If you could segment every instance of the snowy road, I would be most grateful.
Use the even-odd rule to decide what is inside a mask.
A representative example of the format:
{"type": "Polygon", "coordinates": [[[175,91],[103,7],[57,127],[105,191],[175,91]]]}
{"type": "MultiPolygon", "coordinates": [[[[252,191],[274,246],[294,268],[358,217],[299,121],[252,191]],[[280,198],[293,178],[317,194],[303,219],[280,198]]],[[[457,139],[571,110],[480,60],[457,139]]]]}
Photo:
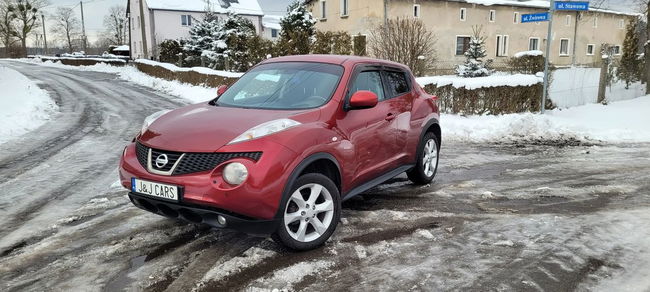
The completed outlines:
{"type": "Polygon", "coordinates": [[[112,74],[72,71],[19,63],[2,63],[41,83],[59,105],[61,113],[41,128],[0,147],[0,228],[0,291],[37,290],[82,290],[215,291],[285,288],[292,290],[401,290],[528,290],[565,291],[589,289],[642,291],[650,288],[650,167],[650,144],[632,144],[560,147],[552,146],[443,143],[439,176],[431,187],[414,187],[402,176],[345,203],[342,223],[325,247],[305,253],[291,253],[269,240],[177,222],[144,212],[132,206],[117,184],[117,162],[123,146],[131,140],[146,115],[160,109],[176,107],[183,102],[122,81],[112,74]]]}

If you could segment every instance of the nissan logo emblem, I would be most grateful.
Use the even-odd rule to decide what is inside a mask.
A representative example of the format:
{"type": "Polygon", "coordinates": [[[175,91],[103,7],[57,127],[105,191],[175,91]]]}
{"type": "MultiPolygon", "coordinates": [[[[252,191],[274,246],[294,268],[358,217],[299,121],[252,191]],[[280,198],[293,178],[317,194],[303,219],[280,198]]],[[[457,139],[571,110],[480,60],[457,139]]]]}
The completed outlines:
{"type": "Polygon", "coordinates": [[[168,162],[168,158],[166,154],[160,154],[155,160],[155,164],[157,168],[163,168],[168,162]]]}

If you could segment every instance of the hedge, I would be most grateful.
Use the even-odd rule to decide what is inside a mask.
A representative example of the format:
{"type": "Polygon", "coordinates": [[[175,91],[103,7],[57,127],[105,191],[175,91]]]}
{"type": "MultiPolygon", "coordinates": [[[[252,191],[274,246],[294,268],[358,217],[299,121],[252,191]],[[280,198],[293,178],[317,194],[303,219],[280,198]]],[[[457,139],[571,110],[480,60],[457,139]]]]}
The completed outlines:
{"type": "Polygon", "coordinates": [[[122,66],[126,65],[126,61],[119,59],[112,59],[90,58],[78,58],[56,57],[45,57],[41,56],[37,57],[43,61],[50,61],[54,62],[59,61],[64,65],[79,66],[90,66],[95,65],[101,63],[108,64],[114,66],[122,66]]]}
{"type": "MultiPolygon", "coordinates": [[[[535,112],[540,110],[540,98],[542,94],[543,85],[540,83],[528,86],[506,86],[484,87],[473,89],[468,89],[464,87],[455,87],[452,85],[446,85],[439,87],[434,84],[429,84],[424,87],[425,91],[438,97],[440,110],[442,112],[468,115],[479,114],[502,114],[526,112],[535,112]]],[[[548,99],[545,107],[549,109],[554,107],[548,99]]]]}
{"type": "Polygon", "coordinates": [[[159,66],[136,61],[135,64],[136,68],[140,71],[151,76],[168,80],[175,80],[184,83],[203,86],[213,87],[217,87],[221,85],[231,85],[239,78],[222,76],[211,74],[206,74],[193,70],[171,70],[162,66],[159,66]]]}

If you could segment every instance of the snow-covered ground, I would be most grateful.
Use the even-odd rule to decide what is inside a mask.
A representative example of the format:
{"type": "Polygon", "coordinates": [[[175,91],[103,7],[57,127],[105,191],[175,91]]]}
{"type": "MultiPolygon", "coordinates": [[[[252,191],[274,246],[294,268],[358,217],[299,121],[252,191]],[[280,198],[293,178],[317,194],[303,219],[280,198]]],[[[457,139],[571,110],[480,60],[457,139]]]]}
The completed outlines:
{"type": "Polygon", "coordinates": [[[115,177],[120,152],[138,130],[143,118],[150,112],[184,105],[173,97],[118,79],[116,75],[89,71],[82,72],[15,62],[11,67],[34,79],[47,83],[50,95],[61,101],[58,113],[49,124],[24,135],[25,139],[16,140],[0,145],[0,216],[0,291],[78,290],[87,291],[181,291],[364,290],[540,291],[648,291],[650,270],[650,171],[650,144],[605,144],[562,148],[524,144],[463,143],[464,135],[481,142],[493,130],[507,136],[519,128],[547,120],[557,130],[574,127],[570,133],[600,133],[604,136],[615,136],[604,129],[623,129],[626,125],[617,120],[631,120],[638,130],[647,124],[642,109],[648,109],[648,96],[605,106],[592,105],[540,115],[530,114],[463,118],[443,114],[443,143],[438,174],[432,185],[414,186],[402,175],[343,203],[342,218],[333,236],[323,248],[301,253],[291,252],[270,240],[188,224],[151,214],[132,206],[115,177]]]}
{"type": "Polygon", "coordinates": [[[42,89],[33,81],[16,71],[0,64],[0,106],[0,139],[0,144],[25,133],[29,131],[37,128],[45,123],[57,109],[55,102],[51,99],[46,91],[42,89]]]}
{"type": "Polygon", "coordinates": [[[601,141],[618,143],[619,142],[650,142],[650,131],[648,127],[650,123],[650,96],[645,96],[634,99],[614,102],[607,105],[591,104],[565,109],[559,109],[548,111],[544,115],[532,113],[510,114],[503,115],[471,116],[465,117],[457,115],[443,114],[441,118],[441,125],[444,139],[481,142],[498,142],[518,140],[541,140],[574,139],[595,142],[601,141]]]}

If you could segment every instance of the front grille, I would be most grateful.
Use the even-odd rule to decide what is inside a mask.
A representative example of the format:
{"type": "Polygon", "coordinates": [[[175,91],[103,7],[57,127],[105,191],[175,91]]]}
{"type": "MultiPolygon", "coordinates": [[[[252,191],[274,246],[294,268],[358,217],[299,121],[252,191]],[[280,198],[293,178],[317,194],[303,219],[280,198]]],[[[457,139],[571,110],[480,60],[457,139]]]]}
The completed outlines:
{"type": "Polygon", "coordinates": [[[151,152],[151,166],[154,170],[165,172],[169,172],[176,163],[180,157],[181,157],[182,153],[154,149],[152,147],[151,152]],[[160,167],[156,164],[157,159],[163,155],[167,157],[167,163],[160,167]]]}
{"type": "Polygon", "coordinates": [[[169,172],[178,160],[178,164],[171,175],[180,175],[213,170],[218,165],[233,158],[248,158],[257,161],[261,158],[262,152],[219,152],[201,153],[191,152],[185,153],[162,150],[150,148],[138,142],[136,142],[136,153],[138,160],[143,167],[148,170],[148,155],[149,149],[151,149],[152,168],[158,171],[169,172]],[[162,154],[167,155],[168,162],[163,168],[158,168],[155,164],[156,158],[162,154]]]}

